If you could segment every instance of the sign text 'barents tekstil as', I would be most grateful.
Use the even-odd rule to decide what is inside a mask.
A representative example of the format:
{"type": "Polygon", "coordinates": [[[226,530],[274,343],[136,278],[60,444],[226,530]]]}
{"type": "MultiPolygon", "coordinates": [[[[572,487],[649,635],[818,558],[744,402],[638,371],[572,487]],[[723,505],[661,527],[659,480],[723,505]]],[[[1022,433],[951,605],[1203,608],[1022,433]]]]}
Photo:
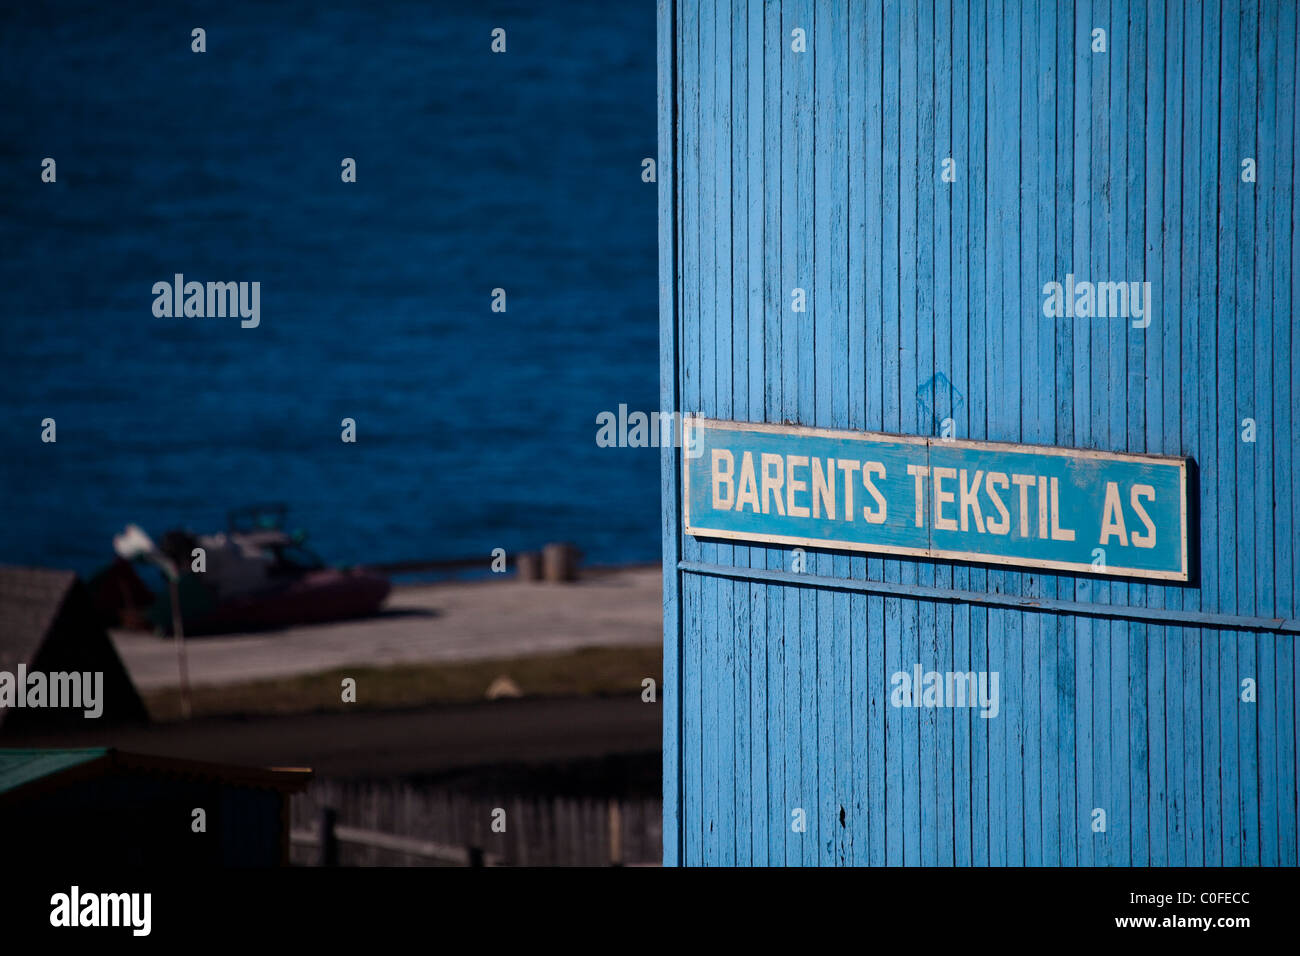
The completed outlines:
{"type": "Polygon", "coordinates": [[[688,445],[698,442],[698,455],[683,458],[686,533],[698,536],[1174,581],[1188,581],[1187,459],[1051,447],[876,434],[690,418],[688,445]]]}

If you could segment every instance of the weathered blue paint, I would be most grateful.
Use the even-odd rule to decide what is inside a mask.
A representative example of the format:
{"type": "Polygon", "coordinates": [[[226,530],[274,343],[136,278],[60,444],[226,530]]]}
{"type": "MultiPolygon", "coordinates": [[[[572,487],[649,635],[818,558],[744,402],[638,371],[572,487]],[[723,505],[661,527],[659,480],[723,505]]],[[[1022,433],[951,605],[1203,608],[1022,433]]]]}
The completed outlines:
{"type": "Polygon", "coordinates": [[[1188,580],[1187,462],[1181,458],[1110,454],[1092,451],[715,421],[690,416],[684,428],[683,521],[687,535],[739,540],[1180,581],[1188,580]]]}
{"type": "Polygon", "coordinates": [[[1198,464],[1192,498],[1200,577],[1177,584],[810,549],[807,574],[792,574],[789,549],[684,534],[681,453],[664,449],[665,715],[665,859],[666,863],[1029,865],[1295,865],[1297,861],[1297,507],[1300,503],[1300,272],[1296,4],[1278,0],[1054,2],[925,0],[856,3],[660,0],[661,321],[664,407],[720,419],[935,438],[949,418],[956,439],[1187,457],[1198,464]],[[891,707],[891,676],[923,671],[999,672],[1001,701],[996,719],[958,708],[891,707]],[[1151,282],[1151,319],[1045,316],[1045,284],[1075,281],[1151,282]],[[1106,29],[1106,53],[1091,52],[1093,29],[1106,29]],[[792,51],[792,30],[806,31],[807,53],[792,51]],[[1257,181],[1241,180],[1244,158],[1257,162],[1257,181]],[[1242,441],[1243,419],[1255,421],[1257,441],[1242,441]],[[955,159],[955,182],[941,179],[944,158],[955,159]],[[806,312],[793,312],[793,289],[804,289],[806,312]],[[806,831],[791,830],[794,810],[806,812],[806,831]],[[1090,826],[1095,809],[1107,813],[1104,833],[1090,826]],[[1245,679],[1256,682],[1255,701],[1241,699],[1245,679]]]}

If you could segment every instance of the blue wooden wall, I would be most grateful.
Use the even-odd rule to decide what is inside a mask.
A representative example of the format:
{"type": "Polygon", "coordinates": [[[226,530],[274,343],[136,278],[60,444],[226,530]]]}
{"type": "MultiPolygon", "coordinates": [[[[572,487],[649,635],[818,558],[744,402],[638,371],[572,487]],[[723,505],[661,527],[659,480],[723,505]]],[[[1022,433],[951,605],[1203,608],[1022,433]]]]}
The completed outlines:
{"type": "Polygon", "coordinates": [[[793,573],[789,550],[701,541],[680,532],[680,452],[664,454],[665,712],[665,862],[670,864],[1291,865],[1297,864],[1297,506],[1300,502],[1300,208],[1296,188],[1297,4],[1289,0],[1039,2],[940,0],[865,2],[659,0],[662,407],[729,419],[934,435],[936,415],[954,419],[957,437],[1191,456],[1198,466],[1200,580],[1191,588],[810,551],[806,575],[793,573]],[[1066,276],[1152,282],[1155,319],[1143,330],[1122,319],[1044,318],[1042,286],[1066,276]],[[891,708],[889,675],[920,663],[926,670],[999,671],[1002,709],[994,720],[967,709],[891,708]],[[807,290],[807,312],[791,311],[793,288],[807,290]],[[940,181],[943,158],[956,159],[956,182],[940,181]],[[1257,182],[1242,182],[1243,158],[1257,161],[1257,182]],[[1242,679],[1257,681],[1257,701],[1241,701],[1242,679]],[[792,30],[806,31],[807,53],[792,52],[792,30]],[[1090,49],[1096,27],[1106,29],[1106,53],[1090,49]],[[806,810],[807,832],[792,831],[793,809],[806,810]],[[1257,421],[1257,441],[1242,441],[1244,418],[1257,421]],[[1106,810],[1106,832],[1092,830],[1093,808],[1106,810]]]}

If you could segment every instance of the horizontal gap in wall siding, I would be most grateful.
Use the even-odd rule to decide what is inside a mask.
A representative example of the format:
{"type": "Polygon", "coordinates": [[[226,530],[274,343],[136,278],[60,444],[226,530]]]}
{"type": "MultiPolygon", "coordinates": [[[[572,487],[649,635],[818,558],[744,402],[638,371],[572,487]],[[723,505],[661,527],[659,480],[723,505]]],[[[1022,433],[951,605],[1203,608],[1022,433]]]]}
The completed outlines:
{"type": "Polygon", "coordinates": [[[1145,608],[1126,605],[1105,605],[1045,597],[1031,597],[887,582],[844,579],[791,572],[728,566],[681,560],[676,567],[690,574],[738,579],[809,588],[870,593],[920,601],[924,600],[1007,608],[1021,611],[1115,619],[1172,626],[1189,626],[1201,628],[1300,633],[1300,619],[1265,618],[1164,608],[1145,608]]]}

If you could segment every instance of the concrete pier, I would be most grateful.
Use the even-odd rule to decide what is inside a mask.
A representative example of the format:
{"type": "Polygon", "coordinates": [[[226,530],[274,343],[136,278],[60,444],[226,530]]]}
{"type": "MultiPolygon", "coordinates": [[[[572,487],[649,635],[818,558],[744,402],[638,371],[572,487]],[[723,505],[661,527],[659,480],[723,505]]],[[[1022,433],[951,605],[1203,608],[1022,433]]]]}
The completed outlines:
{"type": "MultiPolygon", "coordinates": [[[[196,638],[187,642],[191,683],[195,685],[217,686],[316,673],[345,665],[388,666],[406,663],[461,662],[560,653],[587,647],[647,646],[661,643],[661,570],[655,566],[588,571],[575,583],[560,585],[517,581],[513,578],[401,586],[395,587],[380,615],[372,618],[264,632],[196,638]]],[[[140,632],[114,631],[113,640],[138,689],[145,692],[175,687],[178,679],[173,642],[140,632]]]]}

